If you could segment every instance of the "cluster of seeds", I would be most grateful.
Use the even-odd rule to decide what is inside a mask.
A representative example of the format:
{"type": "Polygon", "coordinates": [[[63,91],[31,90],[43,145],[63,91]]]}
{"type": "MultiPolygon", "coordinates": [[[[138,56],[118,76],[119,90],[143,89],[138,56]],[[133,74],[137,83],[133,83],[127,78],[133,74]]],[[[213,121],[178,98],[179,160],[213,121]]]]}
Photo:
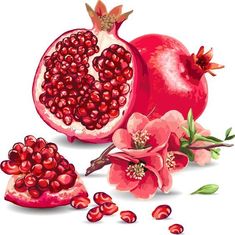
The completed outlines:
{"type": "Polygon", "coordinates": [[[100,129],[107,124],[109,120],[119,116],[120,108],[126,104],[126,96],[130,89],[127,81],[131,79],[133,75],[133,70],[130,66],[131,60],[131,54],[121,46],[114,44],[104,50],[101,55],[94,58],[92,65],[97,73],[97,79],[90,75],[88,70],[90,66],[89,61],[90,57],[99,52],[99,48],[97,45],[97,37],[90,31],[81,30],[76,34],[72,34],[56,44],[55,50],[50,56],[46,56],[44,65],[46,69],[42,86],[43,92],[39,98],[40,102],[53,114],[59,119],[63,120],[66,125],[71,125],[72,121],[80,122],[89,130],[100,129]]]}
{"type": "MultiPolygon", "coordinates": [[[[87,220],[91,222],[96,222],[102,219],[104,215],[108,216],[112,215],[117,212],[119,208],[116,204],[112,202],[112,197],[107,194],[103,192],[98,192],[94,194],[93,199],[97,206],[94,207],[89,210],[87,214],[87,220]]],[[[87,208],[90,203],[90,199],[88,197],[80,196],[76,196],[71,199],[71,206],[77,209],[80,209],[87,208]]],[[[121,219],[127,223],[133,223],[135,222],[137,218],[135,214],[131,211],[121,211],[120,214],[121,219]]]]}
{"type": "Polygon", "coordinates": [[[38,198],[44,193],[42,192],[48,191],[52,193],[56,193],[64,189],[67,189],[74,186],[77,176],[74,166],[67,161],[63,156],[59,154],[57,146],[53,143],[48,143],[42,138],[37,138],[37,140],[34,136],[30,135],[25,137],[24,143],[16,143],[8,153],[9,160],[3,161],[1,164],[1,170],[8,174],[15,175],[19,175],[15,182],[14,188],[19,192],[28,192],[32,198],[38,198]]]}

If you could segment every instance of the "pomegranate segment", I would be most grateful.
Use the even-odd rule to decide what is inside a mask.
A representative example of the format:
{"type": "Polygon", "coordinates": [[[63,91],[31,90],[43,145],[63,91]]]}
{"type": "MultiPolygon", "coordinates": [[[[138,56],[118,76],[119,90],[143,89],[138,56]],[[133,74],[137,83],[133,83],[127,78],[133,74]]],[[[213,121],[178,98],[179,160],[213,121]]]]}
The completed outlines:
{"type": "MultiPolygon", "coordinates": [[[[36,108],[39,114],[46,123],[58,131],[66,134],[70,142],[76,138],[88,142],[106,142],[110,139],[113,132],[118,128],[124,125],[131,113],[135,111],[146,112],[147,108],[143,103],[147,101],[147,95],[148,85],[144,78],[145,72],[143,62],[137,50],[128,43],[121,39],[117,34],[118,29],[123,21],[125,21],[130,13],[121,14],[121,6],[116,7],[110,16],[103,7],[99,7],[103,3],[99,0],[94,11],[87,4],[87,9],[95,27],[91,30],[83,29],[78,29],[66,32],[53,42],[42,57],[35,76],[33,87],[33,97],[36,108]],[[136,97],[137,92],[140,97],[136,97]]],[[[33,145],[35,140],[31,139],[27,139],[28,146],[33,145]]]]}
{"type": "Polygon", "coordinates": [[[37,139],[33,136],[27,136],[25,139],[25,145],[20,143],[15,144],[9,152],[8,156],[10,160],[3,161],[1,164],[1,170],[6,173],[13,175],[10,180],[6,192],[5,199],[10,201],[18,205],[28,207],[52,207],[69,204],[71,197],[81,194],[87,196],[86,191],[75,170],[74,166],[67,161],[64,157],[57,152],[58,149],[56,145],[52,143],[47,143],[44,139],[40,138],[37,139]]]}

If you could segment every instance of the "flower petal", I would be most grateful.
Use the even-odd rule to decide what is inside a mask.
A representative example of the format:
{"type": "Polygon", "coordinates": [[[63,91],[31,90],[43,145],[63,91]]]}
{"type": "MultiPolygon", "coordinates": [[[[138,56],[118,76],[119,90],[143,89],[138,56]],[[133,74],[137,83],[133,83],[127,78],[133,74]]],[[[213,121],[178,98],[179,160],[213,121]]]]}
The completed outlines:
{"type": "Polygon", "coordinates": [[[121,152],[116,152],[118,153],[112,153],[108,155],[109,159],[112,163],[115,163],[119,164],[119,161],[123,160],[124,161],[128,162],[129,165],[130,162],[134,163],[138,163],[139,161],[138,159],[134,158],[131,156],[125,153],[121,152]]]}
{"type": "Polygon", "coordinates": [[[167,167],[163,167],[160,171],[160,173],[159,171],[162,181],[162,185],[161,190],[166,193],[169,192],[169,191],[172,186],[172,177],[167,167]]]}
{"type": "Polygon", "coordinates": [[[140,158],[147,155],[151,154],[153,153],[149,152],[152,148],[153,147],[146,147],[148,148],[140,149],[132,149],[132,148],[130,149],[124,148],[121,150],[128,154],[136,158],[140,158]]]}
{"type": "Polygon", "coordinates": [[[150,171],[146,171],[145,175],[136,187],[131,190],[131,192],[135,197],[140,198],[146,199],[151,197],[156,192],[158,185],[157,181],[157,177],[152,173],[150,171]]]}
{"type": "Polygon", "coordinates": [[[168,141],[170,134],[170,130],[166,122],[160,119],[155,119],[151,121],[145,126],[144,130],[146,130],[150,136],[150,140],[148,142],[153,148],[152,152],[153,151],[158,151],[163,148],[164,148],[168,141]]]}
{"type": "Polygon", "coordinates": [[[178,151],[180,148],[180,140],[178,136],[174,133],[172,132],[170,135],[168,143],[168,151],[178,151]]]}
{"type": "Polygon", "coordinates": [[[184,120],[184,118],[182,114],[176,110],[172,110],[164,114],[161,118],[161,119],[166,121],[169,127],[171,132],[175,133],[179,138],[182,137],[182,136],[184,132],[182,128],[181,129],[181,124],[184,120]]]}
{"type": "Polygon", "coordinates": [[[186,157],[188,156],[184,154],[181,152],[175,151],[173,152],[174,156],[174,160],[176,164],[174,169],[170,169],[170,172],[176,172],[182,169],[187,166],[187,165],[189,161],[188,157],[186,157]]]}
{"type": "Polygon", "coordinates": [[[210,135],[210,131],[206,129],[203,128],[199,123],[195,123],[195,127],[198,133],[204,136],[209,136],[210,135]]]}
{"type": "Polygon", "coordinates": [[[124,161],[125,160],[120,160],[119,164],[115,164],[117,163],[111,165],[109,175],[109,182],[110,184],[114,184],[116,185],[116,189],[123,191],[128,191],[134,188],[138,185],[139,181],[139,180],[129,178],[126,174],[126,170],[128,166],[128,162],[124,161]]]}
{"type": "Polygon", "coordinates": [[[144,115],[140,113],[136,113],[138,112],[134,113],[133,113],[129,119],[127,123],[127,131],[131,134],[133,134],[140,130],[143,130],[146,125],[149,121],[147,117],[144,115]]]}
{"type": "Polygon", "coordinates": [[[127,148],[131,148],[132,139],[131,136],[126,129],[119,129],[115,131],[112,137],[113,144],[119,149],[127,148]]]}
{"type": "Polygon", "coordinates": [[[211,155],[210,151],[204,150],[206,149],[202,149],[200,150],[193,150],[194,156],[194,160],[198,165],[203,166],[211,161],[211,155]]]}
{"type": "Polygon", "coordinates": [[[156,153],[156,154],[149,156],[145,157],[144,156],[141,160],[146,163],[146,167],[149,166],[150,166],[156,170],[157,171],[159,171],[163,166],[163,160],[160,154],[156,153]]]}

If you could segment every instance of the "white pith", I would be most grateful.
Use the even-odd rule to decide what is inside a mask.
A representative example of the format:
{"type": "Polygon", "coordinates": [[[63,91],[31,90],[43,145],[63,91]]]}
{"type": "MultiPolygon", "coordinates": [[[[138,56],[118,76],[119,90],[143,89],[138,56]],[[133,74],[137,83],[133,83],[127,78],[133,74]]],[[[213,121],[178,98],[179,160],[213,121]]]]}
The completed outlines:
{"type": "MultiPolygon", "coordinates": [[[[68,126],[64,124],[63,120],[58,118],[47,109],[44,105],[39,102],[39,97],[43,92],[41,85],[44,80],[44,74],[47,68],[43,64],[43,58],[42,58],[40,71],[37,71],[38,74],[36,75],[37,79],[33,82],[36,83],[33,88],[34,98],[34,102],[37,103],[37,110],[41,116],[43,116],[44,121],[50,124],[54,128],[61,132],[63,132],[70,136],[80,136],[81,140],[84,133],[87,139],[95,139],[97,135],[100,138],[105,138],[111,129],[115,128],[115,127],[120,121],[122,119],[126,109],[129,105],[132,95],[133,79],[129,80],[125,82],[131,87],[129,93],[125,96],[127,100],[125,105],[118,109],[120,113],[118,117],[108,120],[110,121],[101,129],[89,130],[79,122],[73,121],[71,125],[68,126]],[[58,130],[58,128],[59,127],[62,129],[58,130]],[[70,134],[66,133],[69,132],[70,134]]],[[[103,50],[113,44],[117,44],[121,46],[130,51],[126,44],[112,34],[105,31],[101,31],[97,33],[93,30],[89,30],[94,33],[98,40],[99,52],[95,54],[89,58],[90,67],[88,69],[88,74],[92,75],[95,79],[99,81],[98,74],[94,69],[92,65],[92,61],[96,56],[100,56],[103,50]]],[[[55,50],[55,46],[57,42],[62,40],[64,37],[68,37],[70,34],[74,34],[83,29],[79,29],[81,30],[76,30],[66,33],[53,43],[49,50],[45,53],[44,57],[47,55],[51,55],[55,50]]],[[[133,57],[129,66],[133,68],[133,57]]],[[[135,76],[135,71],[133,71],[133,77],[135,76]]]]}

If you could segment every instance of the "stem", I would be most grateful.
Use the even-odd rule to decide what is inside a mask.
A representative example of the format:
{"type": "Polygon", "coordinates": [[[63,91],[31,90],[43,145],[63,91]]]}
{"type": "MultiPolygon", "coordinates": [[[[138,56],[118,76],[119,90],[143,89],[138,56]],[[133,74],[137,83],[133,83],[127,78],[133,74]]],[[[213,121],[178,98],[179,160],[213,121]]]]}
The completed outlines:
{"type": "Polygon", "coordinates": [[[102,168],[106,165],[110,164],[110,162],[107,156],[110,151],[115,148],[115,145],[113,144],[111,144],[108,148],[103,151],[99,157],[95,159],[90,162],[90,167],[87,168],[85,176],[87,176],[94,172],[94,171],[98,170],[102,168]]]}
{"type": "Polygon", "coordinates": [[[197,150],[204,149],[209,151],[214,148],[221,147],[231,147],[235,145],[231,144],[228,144],[222,143],[220,144],[215,144],[204,146],[189,146],[188,148],[192,150],[197,150]]]}

